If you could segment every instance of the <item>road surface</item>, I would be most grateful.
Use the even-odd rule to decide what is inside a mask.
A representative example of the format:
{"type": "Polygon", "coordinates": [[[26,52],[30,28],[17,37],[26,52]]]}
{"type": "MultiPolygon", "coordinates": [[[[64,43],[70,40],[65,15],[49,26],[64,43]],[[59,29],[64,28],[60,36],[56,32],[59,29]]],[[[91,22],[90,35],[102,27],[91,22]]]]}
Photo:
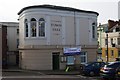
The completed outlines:
{"type": "Polygon", "coordinates": [[[80,74],[72,75],[47,75],[43,73],[39,72],[3,72],[2,76],[2,80],[99,80],[93,77],[89,77],[81,76],[80,74]]]}

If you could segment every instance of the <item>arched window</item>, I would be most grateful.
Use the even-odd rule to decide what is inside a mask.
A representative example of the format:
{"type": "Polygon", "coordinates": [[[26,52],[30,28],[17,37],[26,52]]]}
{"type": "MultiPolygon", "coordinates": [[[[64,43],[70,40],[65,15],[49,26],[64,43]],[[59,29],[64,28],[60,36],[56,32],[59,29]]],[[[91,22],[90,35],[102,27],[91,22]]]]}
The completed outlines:
{"type": "Polygon", "coordinates": [[[24,22],[25,28],[25,37],[28,37],[28,22],[26,18],[24,22]]]}
{"type": "Polygon", "coordinates": [[[45,20],[42,18],[40,18],[39,21],[39,37],[45,37],[45,20]]]}
{"type": "Polygon", "coordinates": [[[36,37],[36,19],[34,18],[32,18],[30,24],[31,22],[31,37],[36,37]]]}

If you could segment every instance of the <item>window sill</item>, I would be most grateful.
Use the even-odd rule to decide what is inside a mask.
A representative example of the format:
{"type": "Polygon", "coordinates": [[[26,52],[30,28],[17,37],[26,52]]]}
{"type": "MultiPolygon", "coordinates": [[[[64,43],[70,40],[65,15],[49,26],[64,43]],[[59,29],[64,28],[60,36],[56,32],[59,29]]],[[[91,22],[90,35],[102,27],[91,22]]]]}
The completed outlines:
{"type": "Polygon", "coordinates": [[[45,40],[48,38],[44,37],[26,37],[23,39],[29,40],[27,39],[32,40],[40,39],[45,40]]]}

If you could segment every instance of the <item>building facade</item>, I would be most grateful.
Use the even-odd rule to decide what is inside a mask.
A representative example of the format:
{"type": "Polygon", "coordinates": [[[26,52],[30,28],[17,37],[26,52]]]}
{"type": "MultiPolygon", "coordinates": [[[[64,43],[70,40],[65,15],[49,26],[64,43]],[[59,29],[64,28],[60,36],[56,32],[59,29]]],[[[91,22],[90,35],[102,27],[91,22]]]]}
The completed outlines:
{"type": "Polygon", "coordinates": [[[108,61],[111,62],[116,60],[116,58],[120,58],[120,46],[119,48],[120,42],[120,21],[115,21],[109,20],[108,23],[108,31],[109,32],[105,33],[106,32],[102,33],[102,44],[103,42],[102,47],[102,57],[103,61],[106,61],[107,57],[107,53],[108,55],[108,61]],[[108,54],[107,51],[107,45],[108,47],[108,54]],[[107,37],[108,38],[108,42],[107,39],[107,37]],[[108,37],[107,36],[108,34],[108,37]]]}
{"type": "Polygon", "coordinates": [[[0,23],[0,71],[2,71],[2,33],[1,35],[2,29],[2,25],[0,23]]]}
{"type": "Polygon", "coordinates": [[[1,57],[0,60],[1,58],[0,63],[3,65],[0,65],[1,68],[7,68],[7,27],[4,25],[0,24],[0,47],[1,45],[0,50],[1,57]]]}
{"type": "MultiPolygon", "coordinates": [[[[19,54],[18,50],[19,40],[19,23],[15,22],[0,22],[0,24],[7,26],[6,27],[6,34],[7,38],[6,36],[7,40],[6,38],[7,42],[7,51],[6,56],[7,62],[7,66],[14,66],[20,64],[18,63],[19,61],[19,54]]],[[[5,48],[4,45],[3,48],[5,48]]]]}
{"type": "Polygon", "coordinates": [[[98,42],[98,53],[97,51],[98,55],[98,62],[100,60],[101,62],[102,58],[102,46],[103,42],[102,41],[102,37],[103,35],[102,34],[106,32],[108,29],[108,24],[99,24],[98,28],[97,26],[97,30],[98,42]]]}
{"type": "Polygon", "coordinates": [[[120,20],[120,0],[118,3],[118,20],[120,20]]]}
{"type": "Polygon", "coordinates": [[[64,7],[51,5],[38,5],[34,6],[29,6],[22,9],[20,11],[18,14],[19,16],[19,33],[20,31],[19,37],[20,41],[19,48],[19,66],[23,69],[42,70],[56,70],[65,69],[67,65],[71,65],[76,66],[82,64],[80,63],[85,63],[90,61],[94,61],[96,60],[97,44],[97,18],[98,14],[97,12],[81,10],[73,8],[68,7],[64,7]],[[75,49],[79,49],[79,54],[72,54],[66,55],[64,51],[66,50],[64,49],[70,49],[68,50],[74,51],[75,49]]]}

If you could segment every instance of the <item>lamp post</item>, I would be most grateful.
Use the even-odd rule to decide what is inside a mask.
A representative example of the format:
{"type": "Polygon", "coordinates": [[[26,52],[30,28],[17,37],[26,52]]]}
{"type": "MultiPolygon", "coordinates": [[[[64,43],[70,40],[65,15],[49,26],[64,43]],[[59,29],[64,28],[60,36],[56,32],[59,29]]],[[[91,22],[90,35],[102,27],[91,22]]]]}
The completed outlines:
{"type": "Polygon", "coordinates": [[[108,63],[109,59],[108,61],[109,57],[108,59],[108,32],[106,30],[106,43],[107,47],[106,58],[106,63],[108,63]]]}

